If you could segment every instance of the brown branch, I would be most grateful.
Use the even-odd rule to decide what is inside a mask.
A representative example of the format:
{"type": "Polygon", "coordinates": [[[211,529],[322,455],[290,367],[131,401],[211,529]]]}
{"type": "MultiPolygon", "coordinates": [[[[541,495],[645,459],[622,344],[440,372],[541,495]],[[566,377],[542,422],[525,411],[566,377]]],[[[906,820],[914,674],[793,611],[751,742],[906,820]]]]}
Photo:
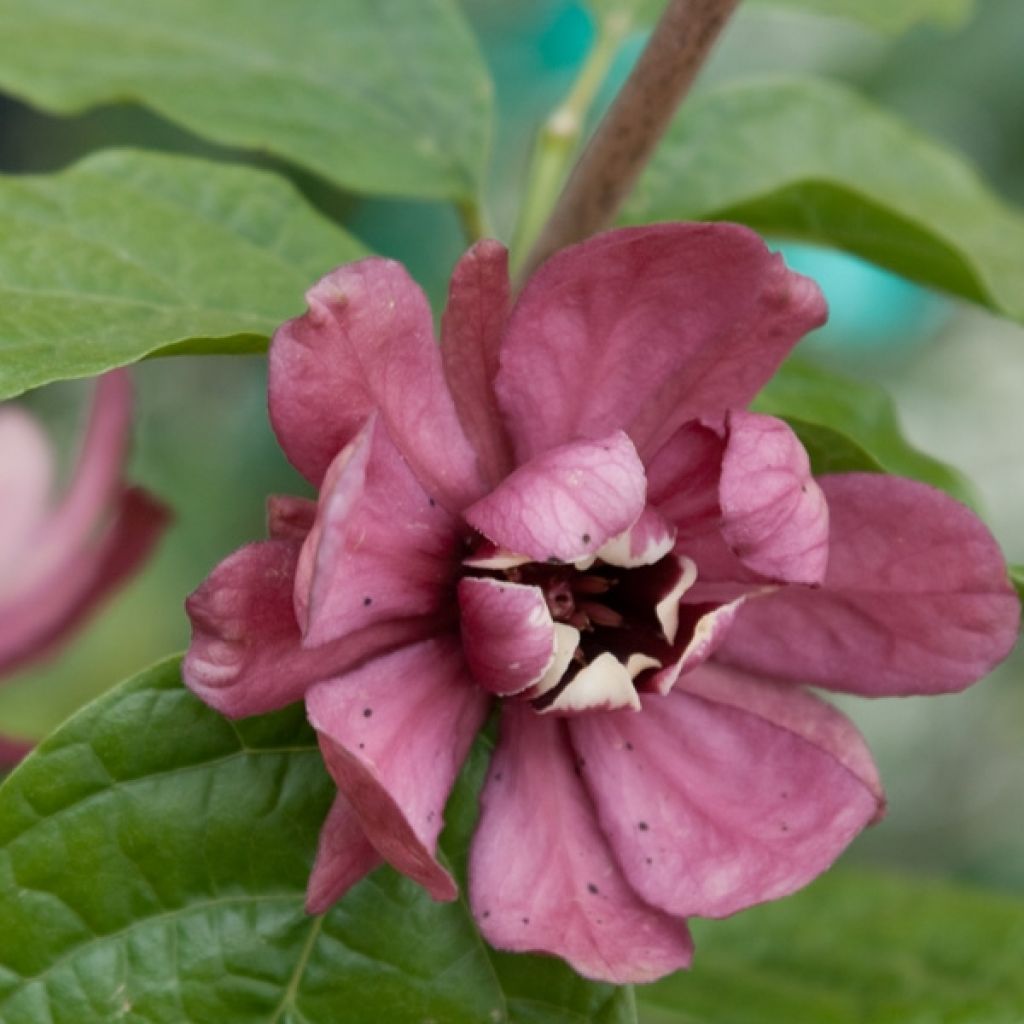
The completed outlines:
{"type": "Polygon", "coordinates": [[[633,70],[572,171],[545,226],[526,259],[520,276],[523,281],[551,254],[608,226],[649,158],[739,0],[670,0],[633,70]]]}

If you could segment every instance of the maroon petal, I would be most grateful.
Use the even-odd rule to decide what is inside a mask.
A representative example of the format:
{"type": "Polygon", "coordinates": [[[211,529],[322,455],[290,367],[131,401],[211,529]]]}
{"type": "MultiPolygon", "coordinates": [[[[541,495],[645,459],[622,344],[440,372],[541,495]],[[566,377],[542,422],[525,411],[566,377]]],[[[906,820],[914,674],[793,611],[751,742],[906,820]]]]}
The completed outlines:
{"type": "Polygon", "coordinates": [[[72,634],[109,596],[123,585],[144,564],[170,521],[169,509],[139,488],[129,488],[115,501],[113,522],[109,524],[99,538],[91,538],[88,545],[62,552],[61,560],[52,565],[45,575],[34,575],[30,584],[0,599],[0,672],[6,673],[23,664],[49,654],[72,634]]]}
{"type": "Polygon", "coordinates": [[[478,683],[490,692],[500,695],[516,694],[540,682],[552,666],[556,655],[555,625],[541,588],[485,578],[466,577],[459,582],[458,589],[462,645],[468,667],[478,683]]]}
{"type": "Polygon", "coordinates": [[[788,587],[744,606],[717,657],[754,672],[872,696],[934,693],[960,690],[985,675],[1009,653],[1016,640],[1020,611],[999,547],[978,517],[946,495],[924,484],[879,474],[844,474],[820,479],[831,514],[830,560],[823,588],[788,587]]]}
{"type": "Polygon", "coordinates": [[[728,417],[728,437],[722,462],[719,488],[723,538],[742,563],[749,569],[771,580],[799,583],[820,583],[824,578],[828,555],[828,506],[819,486],[812,477],[807,453],[789,426],[774,417],[733,410],[728,417]]]}
{"type": "Polygon", "coordinates": [[[372,660],[345,675],[314,687],[307,696],[308,717],[318,732],[326,764],[370,842],[385,861],[426,888],[435,899],[452,900],[458,893],[454,882],[435,857],[436,842],[442,828],[444,806],[459,769],[487,713],[489,699],[468,675],[457,638],[450,636],[425,641],[372,660]]]}
{"type": "Polygon", "coordinates": [[[379,411],[383,424],[419,479],[439,501],[457,511],[483,492],[474,452],[462,430],[442,372],[440,353],[434,339],[430,308],[423,293],[398,263],[373,257],[341,267],[322,279],[307,293],[308,313],[279,327],[271,344],[269,393],[271,421],[282,447],[294,465],[318,486],[333,458],[352,440],[372,412],[379,411]]]}
{"type": "Polygon", "coordinates": [[[825,320],[825,304],[816,284],[791,272],[749,229],[730,224],[663,224],[609,232],[558,252],[531,278],[512,312],[503,344],[496,390],[519,461],[524,462],[551,447],[581,438],[600,438],[617,429],[627,429],[645,461],[686,419],[720,415],[726,408],[746,406],[798,340],[825,320]]]}
{"type": "Polygon", "coordinates": [[[300,559],[298,592],[303,605],[305,580],[309,577],[308,608],[304,613],[306,646],[317,646],[376,623],[410,616],[451,612],[452,588],[461,548],[454,518],[425,492],[375,415],[330,467],[321,493],[317,520],[307,539],[300,559]]]}
{"type": "Polygon", "coordinates": [[[267,531],[271,539],[296,541],[300,543],[305,540],[315,522],[317,510],[317,503],[311,500],[285,495],[271,495],[267,500],[267,531]]]}
{"type": "Polygon", "coordinates": [[[381,863],[381,858],[371,843],[367,840],[357,816],[346,799],[339,793],[336,797],[321,829],[315,862],[307,885],[306,906],[307,913],[316,914],[325,912],[353,886],[381,863]]]}
{"type": "Polygon", "coordinates": [[[303,650],[293,607],[293,588],[299,545],[292,541],[274,540],[245,546],[221,562],[185,603],[192,625],[192,640],[182,666],[184,682],[206,703],[232,718],[259,714],[301,699],[310,685],[333,676],[367,658],[429,635],[436,627],[432,620],[410,620],[376,625],[317,648],[303,650]]]}
{"type": "Polygon", "coordinates": [[[534,561],[572,562],[595,553],[604,543],[628,529],[640,516],[644,508],[646,487],[643,467],[629,438],[620,431],[599,440],[575,442],[545,452],[512,473],[496,489],[469,508],[464,515],[468,522],[501,549],[530,557],[534,561]]]}
{"type": "Polygon", "coordinates": [[[447,305],[442,318],[441,350],[445,376],[460,420],[477,453],[482,473],[493,488],[513,467],[510,445],[494,392],[494,383],[499,363],[499,350],[509,303],[508,252],[500,242],[487,239],[476,244],[461,257],[452,274],[447,305]]]}
{"type": "Polygon", "coordinates": [[[0,771],[10,770],[14,767],[31,752],[35,744],[31,741],[0,735],[0,771]]]}
{"type": "Polygon", "coordinates": [[[525,705],[509,702],[503,708],[501,735],[482,796],[482,811],[471,849],[469,880],[472,910],[485,938],[494,946],[518,952],[538,951],[558,955],[585,977],[622,984],[650,981],[690,964],[693,946],[684,924],[645,904],[627,884],[595,820],[593,808],[577,775],[562,721],[551,718],[541,719],[525,705]]]}
{"type": "MultiPolygon", "coordinates": [[[[715,700],[712,678],[699,698],[678,688],[667,697],[646,696],[641,714],[617,712],[574,719],[569,726],[574,748],[585,763],[583,777],[596,806],[600,823],[631,885],[645,901],[673,914],[722,917],[757,903],[792,893],[826,869],[859,831],[875,817],[879,803],[872,789],[829,750],[790,726],[809,712],[804,695],[794,688],[795,709],[788,715],[766,715],[715,700]]],[[[703,667],[685,679],[708,671],[703,667]]]]}

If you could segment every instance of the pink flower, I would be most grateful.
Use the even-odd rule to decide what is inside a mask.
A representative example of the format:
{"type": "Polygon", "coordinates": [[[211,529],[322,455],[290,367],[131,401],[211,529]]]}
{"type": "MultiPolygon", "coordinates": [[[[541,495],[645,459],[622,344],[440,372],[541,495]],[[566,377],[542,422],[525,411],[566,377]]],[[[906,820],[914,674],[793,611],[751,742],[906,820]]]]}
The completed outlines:
{"type": "MultiPolygon", "coordinates": [[[[15,405],[0,406],[0,676],[51,653],[83,623],[91,612],[142,566],[169,521],[168,509],[141,489],[127,486],[122,477],[131,420],[131,383],[126,371],[115,371],[98,380],[88,429],[73,478],[60,504],[51,505],[56,462],[49,441],[35,420],[15,405]]],[[[0,763],[9,765],[28,752],[30,744],[0,737],[0,763]]]]}
{"type": "Polygon", "coordinates": [[[469,898],[483,934],[498,948],[554,952],[587,976],[618,982],[650,980],[687,964],[693,951],[683,918],[724,915],[795,890],[823,871],[884,805],[871,755],[851,723],[799,683],[874,696],[955,691],[984,675],[1014,644],[1019,612],[998,547],[973,514],[930,486],[880,475],[850,474],[812,479],[805,452],[784,422],[743,410],[799,338],[826,318],[817,286],[790,271],[747,229],[726,225],[664,225],[605,234],[554,256],[533,278],[510,313],[505,249],[489,240],[470,249],[455,269],[438,349],[426,299],[398,264],[373,258],[335,270],[308,292],[309,312],[278,330],[270,353],[270,414],[290,460],[319,488],[319,502],[271,498],[268,541],[241,549],[222,563],[188,601],[195,634],[185,664],[185,680],[206,702],[230,715],[252,715],[303,697],[339,794],[324,826],[307,898],[311,912],[325,909],[376,864],[386,860],[442,900],[456,897],[456,885],[435,854],[445,801],[471,743],[495,700],[501,703],[500,730],[470,856],[469,898]]]}

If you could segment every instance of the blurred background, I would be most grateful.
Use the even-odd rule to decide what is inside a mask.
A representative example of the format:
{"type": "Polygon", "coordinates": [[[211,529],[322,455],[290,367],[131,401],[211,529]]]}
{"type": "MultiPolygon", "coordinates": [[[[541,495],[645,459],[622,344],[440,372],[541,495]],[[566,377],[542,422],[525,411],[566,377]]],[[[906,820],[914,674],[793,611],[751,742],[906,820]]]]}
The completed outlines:
{"type": "MultiPolygon", "coordinates": [[[[264,533],[263,501],[269,492],[309,493],[284,460],[266,422],[264,361],[260,358],[179,358],[143,363],[136,371],[139,412],[131,475],[176,507],[176,522],[151,566],[57,657],[0,685],[0,731],[40,737],[105,688],[188,642],[183,597],[233,548],[264,533]]],[[[794,266],[820,280],[831,302],[832,322],[801,346],[806,356],[885,386],[896,400],[908,439],[965,471],[975,484],[985,516],[1011,561],[1024,562],[1024,329],[929,293],[851,257],[776,240],[794,266]]],[[[886,865],[1024,892],[1024,654],[1019,654],[987,681],[962,695],[926,699],[839,701],[864,731],[879,761],[890,797],[890,817],[854,843],[848,861],[886,865]]],[[[1021,63],[1024,5],[1018,0],[980,0],[974,18],[955,31],[922,27],[895,41],[873,35],[848,22],[744,5],[706,70],[700,87],[751,72],[807,70],[843,79],[967,155],[1005,196],[1024,205],[1024,68],[1021,63]]],[[[534,130],[568,88],[594,34],[583,6],[561,0],[463,0],[497,82],[501,130],[494,144],[489,202],[496,229],[507,240],[534,130]]],[[[0,99],[0,171],[42,172],[65,166],[89,150],[115,145],[180,150],[251,162],[251,156],[215,149],[136,108],[108,108],[73,119],[53,119],[0,99]]],[[[336,191],[291,169],[264,160],[288,174],[318,207],[342,221],[371,248],[406,262],[437,303],[463,240],[451,209],[437,204],[365,200],[336,191]]],[[[41,390],[23,399],[49,426],[68,466],[90,388],[70,382],[41,390]]],[[[609,97],[643,43],[629,39],[605,91],[609,97]]]]}

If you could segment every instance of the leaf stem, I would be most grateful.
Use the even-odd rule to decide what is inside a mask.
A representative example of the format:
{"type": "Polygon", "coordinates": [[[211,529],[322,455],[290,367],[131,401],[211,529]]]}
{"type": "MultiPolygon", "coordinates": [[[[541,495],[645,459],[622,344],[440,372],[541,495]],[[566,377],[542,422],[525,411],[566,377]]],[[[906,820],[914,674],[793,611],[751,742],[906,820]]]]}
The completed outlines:
{"type": "Polygon", "coordinates": [[[524,201],[511,245],[513,274],[526,256],[542,229],[568,173],[571,160],[577,151],[588,113],[624,38],[632,27],[632,19],[627,11],[616,11],[599,21],[597,38],[570,91],[560,105],[548,117],[537,135],[528,175],[524,201]]]}
{"type": "Polygon", "coordinates": [[[467,245],[471,245],[490,234],[487,224],[487,220],[481,205],[476,199],[459,201],[455,206],[467,245]]]}
{"type": "Polygon", "coordinates": [[[550,216],[520,269],[520,283],[551,254],[604,228],[613,218],[642,170],[710,52],[715,41],[740,0],[670,0],[638,61],[568,178],[550,216]]]}

